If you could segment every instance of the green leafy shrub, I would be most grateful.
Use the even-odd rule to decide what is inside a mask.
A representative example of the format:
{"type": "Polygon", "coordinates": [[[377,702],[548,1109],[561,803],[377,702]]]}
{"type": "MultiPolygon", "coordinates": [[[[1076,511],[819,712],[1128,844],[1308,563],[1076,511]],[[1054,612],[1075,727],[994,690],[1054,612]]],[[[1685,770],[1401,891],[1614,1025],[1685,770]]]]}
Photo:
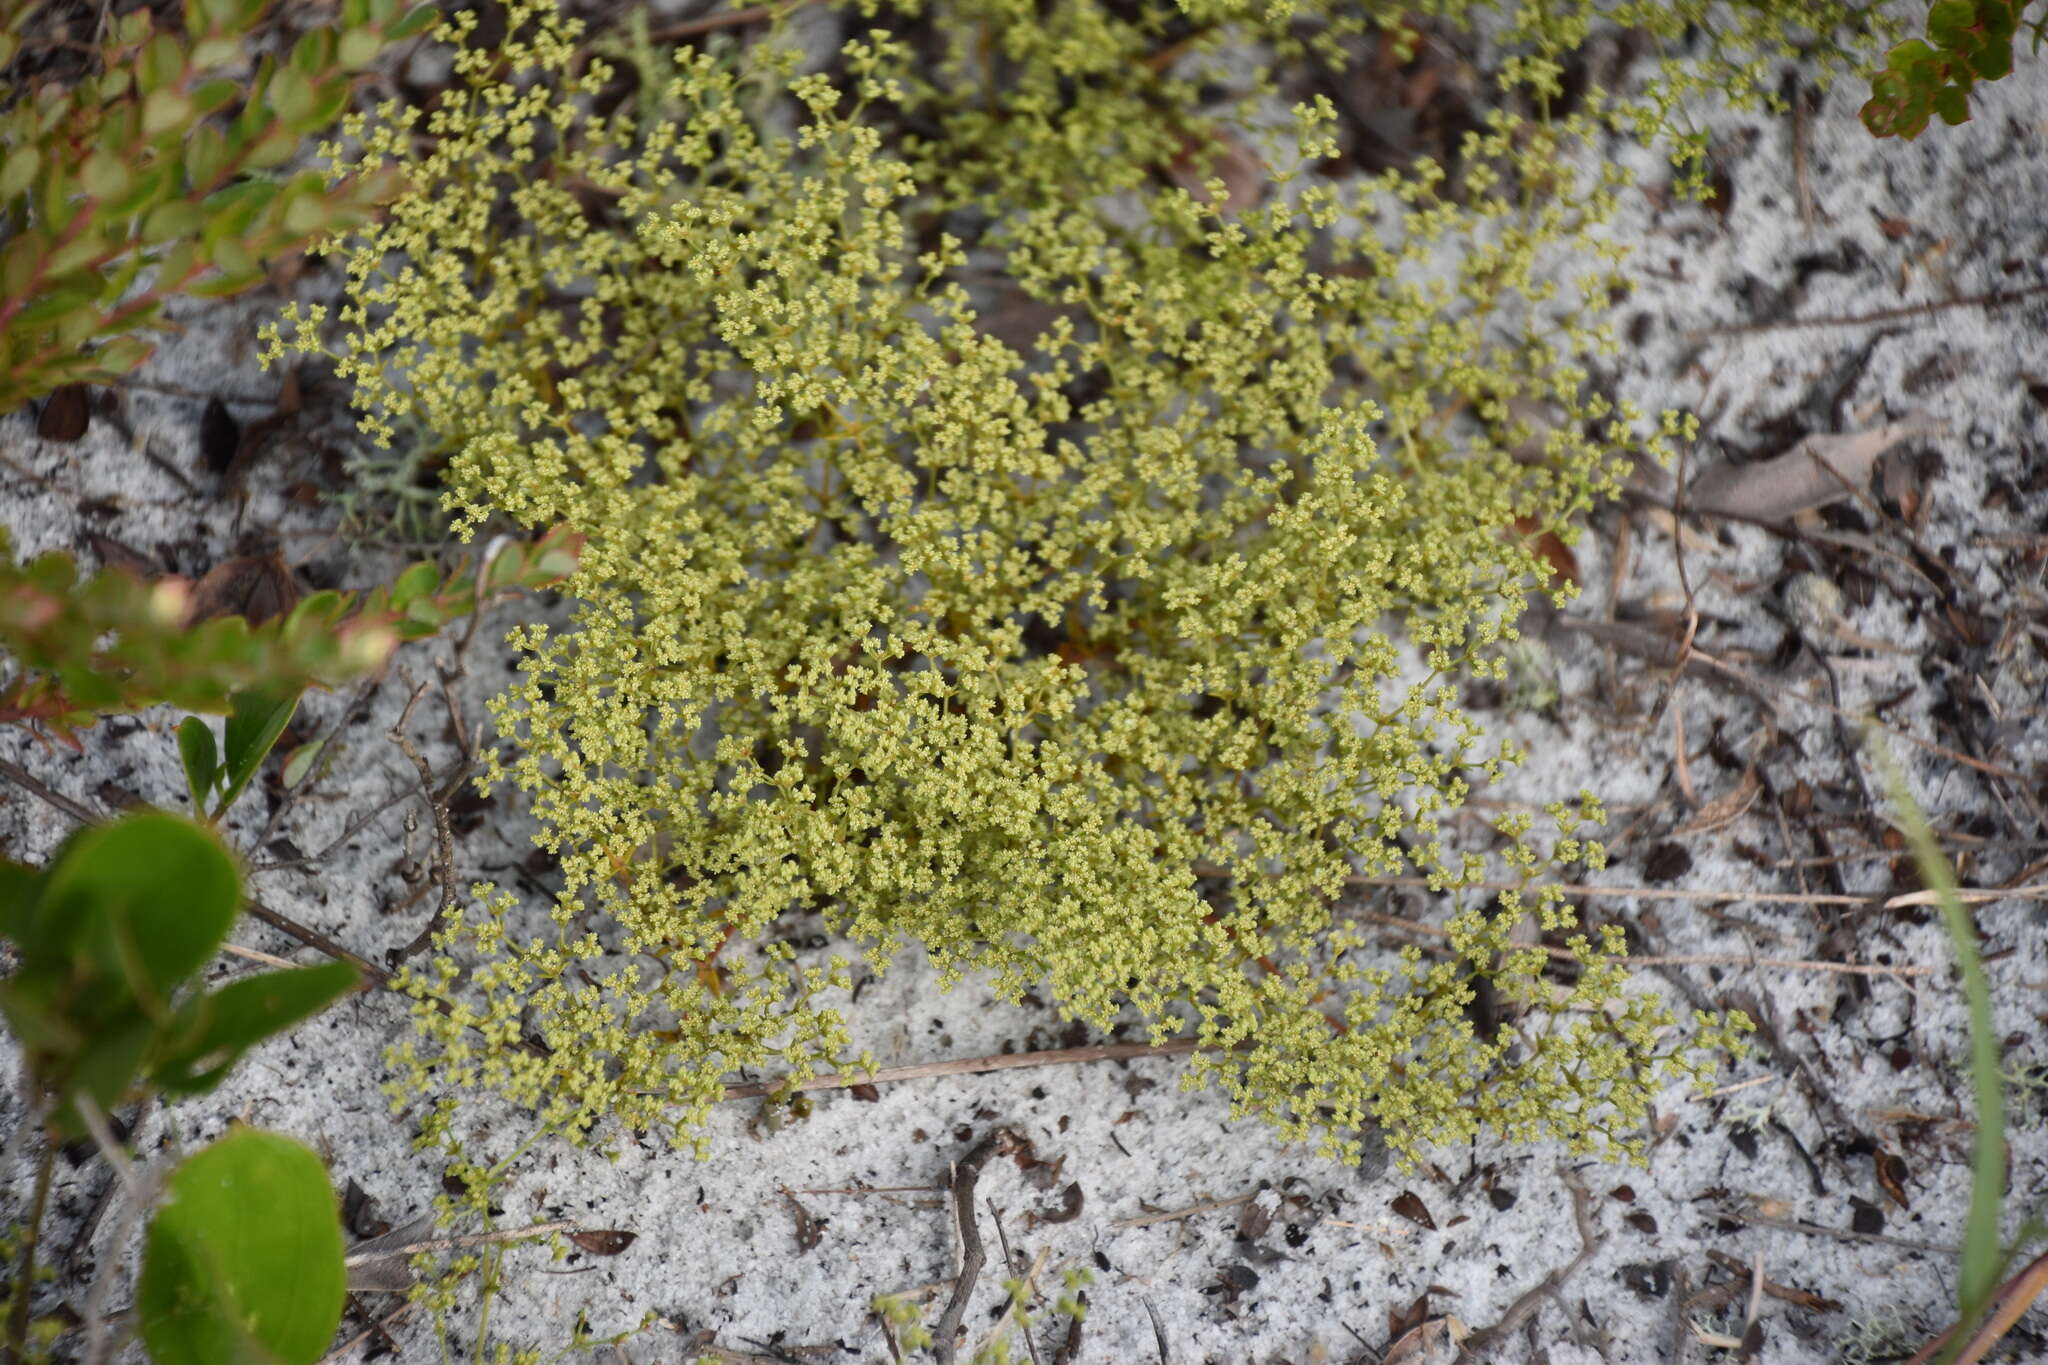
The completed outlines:
{"type": "Polygon", "coordinates": [[[248,976],[209,994],[187,983],[217,953],[241,907],[240,877],[230,856],[207,830],[178,816],[152,811],[79,831],[41,871],[0,862],[0,932],[18,953],[19,965],[0,986],[0,1011],[21,1046],[33,1092],[47,1105],[52,1130],[73,1137],[87,1134],[76,1104],[82,1095],[103,1113],[141,1089],[188,1096],[213,1089],[248,1047],[314,1013],[357,983],[353,967],[339,963],[248,976]]]}
{"type": "Polygon", "coordinates": [[[196,803],[231,784],[238,793],[291,714],[274,715],[277,705],[294,704],[306,685],[330,685],[380,668],[400,642],[424,638],[509,590],[546,588],[562,581],[575,565],[582,537],[561,527],[531,541],[504,544],[479,571],[462,564],[446,574],[429,562],[415,563],[393,582],[362,595],[328,591],[307,596],[282,618],[253,627],[238,615],[191,624],[192,585],[174,577],[148,582],[123,568],[109,567],[81,582],[71,556],[51,551],[22,566],[14,561],[0,527],[0,662],[12,667],[0,692],[0,723],[38,724],[75,749],[78,733],[101,717],[166,704],[188,711],[253,714],[257,698],[236,701],[242,691],[260,692],[275,726],[258,751],[230,734],[231,765],[223,768],[203,722],[188,722],[179,735],[196,803]]]}
{"type": "MultiPolygon", "coordinates": [[[[1550,576],[1531,544],[1609,490],[1616,459],[1691,429],[1676,413],[1639,442],[1640,415],[1588,393],[1578,358],[1613,346],[1601,317],[1619,250],[1601,237],[1619,173],[1583,183],[1567,159],[1602,104],[1547,122],[1497,112],[1462,144],[1455,180],[1433,160],[1349,186],[1305,182],[1299,168],[1332,152],[1327,102],[1297,107],[1293,131],[1266,130],[1267,202],[1237,212],[1220,180],[1199,194],[1157,187],[1185,148],[1196,78],[1149,65],[1171,10],[959,0],[935,24],[960,40],[955,60],[920,66],[881,28],[846,46],[846,89],[775,48],[678,52],[656,123],[593,108],[612,72],[545,6],[515,3],[502,49],[467,47],[475,16],[451,19],[459,85],[432,111],[383,106],[326,149],[341,176],[401,167],[414,190],[350,244],[338,363],[379,440],[412,423],[453,446],[449,501],[465,526],[497,513],[587,534],[574,631],[519,630],[527,679],[493,706],[512,753],[484,778],[529,792],[567,885],[539,933],[508,892],[453,910],[431,967],[403,978],[420,1002],[394,1098],[488,1086],[577,1137],[609,1115],[688,1145],[732,1068],[845,1066],[850,1034],[819,994],[847,980],[846,963],[796,971],[774,928],[806,906],[865,945],[875,968],[916,941],[950,981],[984,969],[1007,997],[1045,986],[1067,1014],[1104,1028],[1132,1009],[1160,1040],[1192,1026],[1207,1048],[1190,1070],[1281,1130],[1350,1157],[1369,1123],[1405,1158],[1483,1130],[1624,1153],[1664,1078],[1703,1075],[1743,1021],[1702,1020],[1689,1040],[1655,998],[1626,992],[1617,929],[1591,940],[1543,877],[1547,864],[1599,866],[1597,801],[1553,806],[1554,840],[1503,819],[1501,855],[1531,889],[1451,916],[1448,960],[1375,952],[1340,904],[1348,874],[1422,871],[1447,898],[1484,875],[1486,857],[1446,846],[1442,823],[1476,781],[1519,759],[1458,707],[1458,679],[1496,674],[1526,595],[1550,576]],[[993,277],[1049,317],[1022,351],[999,339],[969,290],[993,277]],[[808,118],[793,138],[756,128],[751,89],[783,81],[808,118]],[[1564,985],[1510,931],[1530,914],[1572,947],[1577,974],[1564,985]],[[1565,416],[1524,462],[1508,400],[1554,401],[1565,416]],[[1466,1011],[1480,980],[1507,1003],[1513,1026],[1482,1036],[1466,1011]],[[1426,665],[1410,679],[1392,619],[1426,665]]],[[[1339,10],[1191,6],[1195,59],[1252,38],[1299,53],[1293,26],[1339,10]]],[[[1555,84],[1556,12],[1544,10],[1513,79],[1555,84]]],[[[318,308],[269,336],[267,357],[327,346],[318,308]]],[[[450,1096],[427,1117],[428,1141],[454,1121],[450,1096]]]]}
{"type": "MultiPolygon", "coordinates": [[[[1925,41],[1916,38],[1897,44],[1887,53],[1885,67],[1872,76],[1872,98],[1860,109],[1861,120],[1874,136],[1916,139],[1936,113],[1951,127],[1969,121],[1968,97],[1977,80],[1994,81],[2009,75],[2013,67],[2013,42],[2028,0],[1937,0],[1928,13],[1925,41]]],[[[2048,20],[2030,20],[2036,53],[2048,28],[2048,20]]]]}
{"type": "MultiPolygon", "coordinates": [[[[79,831],[42,870],[0,862],[0,932],[18,959],[0,990],[0,1011],[22,1052],[31,1097],[47,1137],[7,1320],[9,1358],[26,1359],[32,1325],[27,1287],[35,1282],[34,1246],[58,1141],[105,1134],[104,1114],[140,1094],[195,1095],[215,1088],[249,1047],[314,1015],[358,984],[354,968],[343,962],[253,974],[206,992],[194,978],[218,952],[241,907],[241,879],[232,857],[208,829],[177,816],[152,811],[79,831]]],[[[241,1130],[180,1163],[151,1226],[137,1300],[142,1335],[159,1365],[260,1359],[307,1364],[322,1354],[339,1320],[344,1276],[337,1205],[319,1158],[299,1144],[273,1134],[241,1130]]]]}
{"type": "MultiPolygon", "coordinates": [[[[352,80],[388,43],[423,31],[435,16],[431,4],[401,12],[400,0],[345,0],[339,26],[308,31],[283,63],[265,55],[246,80],[225,74],[247,66],[243,40],[271,7],[271,0],[185,0],[183,33],[158,30],[150,9],[133,9],[113,23],[93,69],[75,83],[5,77],[6,107],[0,114],[0,413],[69,382],[112,382],[142,362],[151,347],[130,333],[159,323],[165,299],[182,293],[217,298],[243,291],[262,280],[265,259],[302,246],[316,235],[359,225],[399,187],[389,175],[327,184],[317,171],[282,179],[266,173],[292,156],[306,136],[328,128],[348,105],[352,80]]],[[[0,74],[24,61],[22,34],[40,0],[0,0],[0,74]]]]}

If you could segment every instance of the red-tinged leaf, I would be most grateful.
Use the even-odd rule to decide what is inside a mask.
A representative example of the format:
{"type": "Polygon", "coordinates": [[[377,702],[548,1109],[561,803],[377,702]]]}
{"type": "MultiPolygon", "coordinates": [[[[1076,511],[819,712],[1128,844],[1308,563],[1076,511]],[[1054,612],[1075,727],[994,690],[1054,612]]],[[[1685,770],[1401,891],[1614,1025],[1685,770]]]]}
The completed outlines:
{"type": "Polygon", "coordinates": [[[1540,529],[1540,524],[1536,519],[1526,516],[1515,519],[1514,530],[1525,539],[1530,539],[1534,549],[1551,568],[1552,582],[1546,587],[1556,587],[1566,583],[1576,588],[1582,585],[1579,566],[1572,550],[1552,531],[1540,529]]]}
{"type": "Polygon", "coordinates": [[[613,1256],[622,1253],[637,1240],[637,1233],[623,1230],[577,1230],[565,1234],[568,1240],[585,1252],[599,1256],[613,1256]]]}

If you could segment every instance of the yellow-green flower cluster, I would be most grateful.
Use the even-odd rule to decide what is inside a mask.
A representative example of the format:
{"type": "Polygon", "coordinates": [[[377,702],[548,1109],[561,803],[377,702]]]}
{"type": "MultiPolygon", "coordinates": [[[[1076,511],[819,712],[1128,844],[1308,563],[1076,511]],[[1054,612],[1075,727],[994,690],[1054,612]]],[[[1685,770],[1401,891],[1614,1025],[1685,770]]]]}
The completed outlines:
{"type": "MultiPolygon", "coordinates": [[[[1158,186],[1200,128],[1179,113],[1193,93],[1140,58],[1158,44],[1280,39],[1308,15],[1204,4],[1193,38],[1172,12],[1083,0],[950,0],[938,31],[961,36],[955,60],[918,71],[885,29],[847,45],[844,85],[761,51],[679,53],[653,123],[596,108],[613,70],[578,50],[576,26],[525,0],[500,50],[462,52],[460,93],[429,112],[385,106],[330,149],[340,167],[400,165],[415,191],[349,249],[341,364],[373,435],[415,422],[451,447],[450,501],[466,528],[495,513],[586,534],[572,631],[521,630],[525,679],[492,707],[510,752],[486,774],[529,795],[567,882],[548,923],[489,887],[445,926],[433,966],[405,978],[420,1000],[406,1083],[488,1087],[578,1135],[607,1115],[688,1141],[734,1068],[842,1066],[850,1034],[820,994],[847,983],[848,964],[799,970],[777,924],[808,907],[867,947],[872,966],[917,943],[950,980],[984,970],[1009,997],[1037,987],[1098,1028],[1134,1010],[1159,1040],[1191,1028],[1207,1047],[1190,1072],[1287,1133],[1349,1157],[1369,1122],[1404,1156],[1484,1130],[1627,1151],[1656,1087],[1731,1040],[1712,1020],[1690,1041],[1581,936],[1569,987],[1510,932],[1526,914],[1561,932],[1576,922],[1553,888],[1454,917],[1447,957],[1380,953],[1344,912],[1348,874],[1422,872],[1450,899],[1486,874],[1485,858],[1447,845],[1444,816],[1514,755],[1460,709],[1460,680],[1497,674],[1525,596],[1549,578],[1531,543],[1606,492],[1642,415],[1584,392],[1617,252],[1599,236],[1618,183],[1575,179],[1568,154],[1591,114],[1542,123],[1498,112],[1466,142],[1455,184],[1431,161],[1357,185],[1294,183],[1305,159],[1328,154],[1328,104],[1296,108],[1294,133],[1267,146],[1275,192],[1240,212],[1219,180],[1198,194],[1158,186]],[[1048,319],[1020,355],[976,303],[995,281],[1048,319]],[[806,112],[794,137],[759,124],[761,84],[782,82],[806,112]],[[1531,457],[1511,400],[1555,403],[1561,417],[1531,457]],[[1467,1009],[1488,982],[1508,1023],[1482,1037],[1467,1009]]],[[[1507,864],[1533,887],[1554,859],[1506,825],[1507,864]]],[[[1560,807],[1558,861],[1599,854],[1560,807]]],[[[271,351],[321,344],[307,321],[271,351]]]]}

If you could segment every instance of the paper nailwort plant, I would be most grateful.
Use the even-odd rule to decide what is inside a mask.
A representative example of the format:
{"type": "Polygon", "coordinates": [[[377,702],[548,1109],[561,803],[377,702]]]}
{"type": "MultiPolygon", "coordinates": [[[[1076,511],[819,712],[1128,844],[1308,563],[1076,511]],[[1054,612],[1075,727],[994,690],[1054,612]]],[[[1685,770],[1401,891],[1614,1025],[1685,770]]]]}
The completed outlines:
{"type": "Polygon", "coordinates": [[[799,968],[779,936],[808,910],[862,944],[873,967],[919,943],[950,982],[983,970],[1006,997],[1043,988],[1071,1018],[1199,1037],[1190,1083],[1216,1082],[1243,1113],[1349,1158],[1372,1125],[1404,1159],[1484,1131],[1627,1154],[1662,1083],[1705,1076],[1741,1021],[1677,1021],[1610,961],[1619,933],[1583,934],[1545,869],[1599,865],[1597,800],[1555,805],[1547,840],[1525,815],[1498,822],[1499,853],[1529,891],[1476,900],[1487,856],[1449,845],[1444,817],[1517,755],[1459,708],[1460,680],[1496,675],[1526,595],[1550,576],[1531,544],[1608,491],[1617,458],[1689,429],[1676,414],[1644,438],[1639,414],[1589,394],[1579,359],[1613,344],[1601,320],[1619,250],[1599,234],[1620,180],[1571,169],[1591,114],[1542,123],[1495,112],[1458,155],[1344,186],[1301,175],[1334,148],[1325,101],[1258,135],[1272,177],[1258,206],[1162,186],[1186,146],[1203,62],[1337,13],[1205,5],[1171,78],[1147,63],[1170,9],[1127,20],[1095,1],[953,0],[936,24],[960,51],[927,63],[879,29],[845,46],[846,83],[794,73],[787,48],[678,50],[657,123],[592,109],[613,73],[545,6],[515,3],[502,48],[472,48],[473,14],[450,19],[457,83],[431,111],[384,105],[326,149],[339,176],[401,167],[416,190],[346,245],[349,295],[339,314],[291,311],[267,354],[331,349],[373,436],[416,425],[453,447],[449,500],[465,527],[497,513],[586,534],[573,629],[515,631],[527,677],[492,708],[505,744],[484,779],[528,792],[566,883],[549,915],[489,886],[444,925],[432,965],[407,971],[419,1036],[398,1050],[397,1100],[439,1090],[426,1135],[447,1134],[462,1087],[501,1091],[575,1137],[609,1117],[690,1143],[733,1069],[852,1066],[850,1029],[820,996],[850,979],[845,962],[799,968]],[[1347,876],[1420,871],[1450,904],[1446,957],[1382,950],[1344,913],[1347,876]],[[984,310],[994,285],[1042,310],[1036,338],[1013,349],[984,310]],[[1555,403],[1563,417],[1526,461],[1508,399],[1555,403]],[[759,87],[787,86],[802,126],[787,138],[756,126],[759,87]],[[1529,915],[1571,947],[1570,975],[1509,935],[1529,915]],[[1504,1003],[1499,1029],[1474,1026],[1475,981],[1504,1003]]]}

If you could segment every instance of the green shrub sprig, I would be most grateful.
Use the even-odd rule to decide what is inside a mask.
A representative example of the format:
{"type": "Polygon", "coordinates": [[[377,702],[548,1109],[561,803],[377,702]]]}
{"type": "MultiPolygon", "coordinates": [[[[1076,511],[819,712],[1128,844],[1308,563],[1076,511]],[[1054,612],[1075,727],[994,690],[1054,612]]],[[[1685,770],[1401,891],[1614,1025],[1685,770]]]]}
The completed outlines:
{"type": "MultiPolygon", "coordinates": [[[[1976,82],[2001,80],[2013,69],[2013,42],[2028,0],[1935,0],[1926,19],[1926,40],[1912,38],[1889,49],[1884,68],[1872,77],[1872,97],[1860,110],[1860,119],[1874,136],[1915,139],[1937,113],[1951,127],[1969,120],[1968,97],[1976,82]]],[[[2030,20],[2036,53],[2048,31],[2048,19],[2030,20]]]]}
{"type": "MultiPolygon", "coordinates": [[[[264,279],[264,261],[321,235],[361,224],[399,188],[389,175],[327,183],[316,170],[281,179],[267,172],[292,156],[306,136],[328,128],[348,105],[352,80],[386,44],[422,32],[436,15],[430,4],[401,11],[400,0],[345,0],[339,26],[309,30],[282,63],[266,55],[246,80],[226,74],[245,65],[244,37],[263,17],[272,0],[185,0],[183,33],[158,30],[149,8],[135,9],[115,21],[91,71],[75,83],[5,81],[9,94],[0,113],[0,413],[71,382],[112,383],[138,366],[152,348],[133,332],[159,324],[165,300],[179,294],[223,298],[264,279]]],[[[39,0],[0,0],[0,74],[21,59],[21,32],[39,0]]]]}
{"type": "MultiPolygon", "coordinates": [[[[560,526],[532,541],[504,544],[479,571],[464,565],[447,574],[430,562],[415,563],[393,582],[362,595],[329,591],[307,596],[282,618],[254,626],[239,615],[192,623],[193,585],[175,577],[148,581],[114,565],[81,582],[71,556],[53,550],[24,565],[15,562],[0,528],[0,664],[9,668],[0,689],[0,723],[39,725],[76,750],[78,733],[104,715],[137,711],[164,704],[195,712],[228,713],[247,689],[293,701],[308,685],[331,685],[376,670],[401,642],[423,638],[511,590],[538,590],[561,582],[574,567],[583,538],[560,526]]],[[[211,748],[187,758],[199,799],[211,794],[221,770],[211,748]]]]}

